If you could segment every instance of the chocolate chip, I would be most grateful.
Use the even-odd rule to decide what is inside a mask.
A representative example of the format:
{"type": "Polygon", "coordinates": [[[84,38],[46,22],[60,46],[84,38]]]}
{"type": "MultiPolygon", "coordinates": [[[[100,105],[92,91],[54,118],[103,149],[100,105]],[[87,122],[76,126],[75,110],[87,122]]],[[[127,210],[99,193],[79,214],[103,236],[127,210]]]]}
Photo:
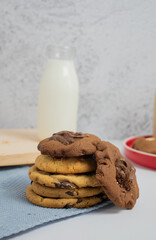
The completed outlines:
{"type": "Polygon", "coordinates": [[[74,193],[70,191],[67,191],[66,194],[70,196],[74,196],[74,193]]]}
{"type": "Polygon", "coordinates": [[[127,163],[123,160],[122,160],[124,165],[127,167],[127,163]]]}
{"type": "Polygon", "coordinates": [[[58,188],[69,188],[67,189],[73,188],[77,188],[77,185],[68,181],[62,181],[64,182],[56,183],[55,182],[55,187],[58,188]]]}
{"type": "Polygon", "coordinates": [[[77,203],[81,203],[82,201],[82,199],[80,198],[78,198],[77,203]]]}
{"type": "Polygon", "coordinates": [[[134,177],[134,173],[132,169],[126,162],[127,161],[121,160],[123,159],[118,159],[118,161],[117,159],[115,163],[116,171],[116,177],[117,181],[120,185],[123,188],[127,191],[130,191],[131,187],[131,183],[134,177]]]}
{"type": "Polygon", "coordinates": [[[82,138],[86,137],[85,134],[79,133],[80,132],[76,133],[67,131],[63,131],[52,135],[53,136],[49,138],[49,141],[53,140],[54,141],[58,141],[63,144],[65,145],[69,145],[82,138]]]}
{"type": "Polygon", "coordinates": [[[75,205],[68,203],[63,207],[66,208],[71,208],[75,205]]]}

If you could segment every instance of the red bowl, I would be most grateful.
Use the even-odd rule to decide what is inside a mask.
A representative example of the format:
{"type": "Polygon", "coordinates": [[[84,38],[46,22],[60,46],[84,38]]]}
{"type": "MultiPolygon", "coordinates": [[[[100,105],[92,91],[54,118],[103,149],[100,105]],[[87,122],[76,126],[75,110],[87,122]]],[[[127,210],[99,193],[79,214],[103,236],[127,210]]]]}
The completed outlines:
{"type": "Polygon", "coordinates": [[[132,137],[125,140],[124,143],[124,153],[127,158],[134,162],[138,164],[149,168],[156,169],[156,155],[154,154],[147,153],[133,149],[132,147],[133,143],[137,138],[144,137],[153,137],[151,136],[135,136],[137,137],[132,137]]]}

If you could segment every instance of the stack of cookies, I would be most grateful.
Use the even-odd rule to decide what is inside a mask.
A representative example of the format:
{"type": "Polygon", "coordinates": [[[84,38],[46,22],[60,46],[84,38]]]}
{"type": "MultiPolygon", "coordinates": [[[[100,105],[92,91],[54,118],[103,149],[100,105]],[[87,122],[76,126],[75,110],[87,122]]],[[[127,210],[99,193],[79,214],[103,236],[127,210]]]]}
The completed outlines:
{"type": "Polygon", "coordinates": [[[84,208],[93,206],[104,201],[107,197],[117,206],[121,208],[132,209],[134,206],[139,195],[139,190],[135,173],[135,168],[128,160],[124,158],[117,147],[110,143],[105,141],[101,141],[97,136],[89,134],[77,133],[65,131],[54,134],[52,137],[45,139],[39,143],[38,148],[41,152],[41,155],[35,160],[35,165],[30,168],[29,173],[29,177],[33,183],[26,190],[26,195],[29,201],[35,204],[43,207],[60,208],[84,208]]]}
{"type": "Polygon", "coordinates": [[[29,173],[29,177],[32,182],[30,186],[26,189],[26,195],[29,201],[35,204],[43,207],[56,208],[83,208],[90,207],[99,203],[103,202],[107,198],[104,193],[102,188],[97,180],[95,175],[97,166],[95,158],[96,145],[100,142],[99,138],[95,136],[90,134],[75,133],[64,131],[53,135],[52,137],[44,140],[39,143],[38,148],[41,152],[41,155],[38,156],[35,162],[35,165],[30,168],[29,173]]]}

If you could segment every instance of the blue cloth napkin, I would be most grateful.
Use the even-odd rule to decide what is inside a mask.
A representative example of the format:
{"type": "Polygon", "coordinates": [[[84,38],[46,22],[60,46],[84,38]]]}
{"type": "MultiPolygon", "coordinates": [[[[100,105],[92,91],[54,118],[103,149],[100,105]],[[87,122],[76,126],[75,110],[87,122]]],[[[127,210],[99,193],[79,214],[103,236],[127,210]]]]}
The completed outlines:
{"type": "Polygon", "coordinates": [[[110,201],[107,201],[101,204],[95,206],[88,209],[73,209],[75,208],[67,209],[53,209],[43,208],[32,204],[26,199],[25,190],[30,183],[30,181],[28,177],[28,173],[29,167],[14,167],[10,168],[1,168],[0,171],[0,238],[12,235],[28,229],[33,228],[33,227],[47,222],[56,220],[76,215],[89,212],[107,205],[110,204],[110,201]]]}

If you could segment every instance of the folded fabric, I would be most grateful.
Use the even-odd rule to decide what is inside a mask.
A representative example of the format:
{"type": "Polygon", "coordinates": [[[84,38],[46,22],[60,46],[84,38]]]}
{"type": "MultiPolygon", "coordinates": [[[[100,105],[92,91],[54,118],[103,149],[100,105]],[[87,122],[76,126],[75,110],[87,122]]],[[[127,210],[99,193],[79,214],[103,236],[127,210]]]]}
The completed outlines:
{"type": "Polygon", "coordinates": [[[96,209],[101,208],[111,203],[108,201],[90,208],[80,209],[76,209],[72,208],[68,209],[52,209],[39,207],[32,204],[26,199],[25,190],[30,183],[30,181],[28,177],[28,173],[29,167],[9,167],[5,168],[1,168],[0,173],[0,238],[12,235],[20,232],[34,227],[41,224],[52,221],[81,214],[90,212],[96,209]]]}

